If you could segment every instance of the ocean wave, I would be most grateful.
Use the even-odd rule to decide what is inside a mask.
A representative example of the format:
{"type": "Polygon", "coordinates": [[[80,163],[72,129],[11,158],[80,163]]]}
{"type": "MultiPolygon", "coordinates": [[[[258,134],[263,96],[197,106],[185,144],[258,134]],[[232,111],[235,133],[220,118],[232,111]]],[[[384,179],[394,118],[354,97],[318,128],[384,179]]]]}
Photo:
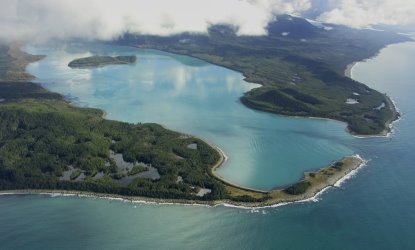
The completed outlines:
{"type": "Polygon", "coordinates": [[[218,206],[233,208],[250,210],[252,214],[253,213],[259,212],[260,209],[276,208],[292,204],[315,202],[317,202],[321,199],[320,196],[327,191],[332,187],[341,187],[346,181],[355,176],[362,167],[366,165],[368,161],[363,159],[360,155],[353,155],[363,161],[357,168],[353,170],[349,173],[344,176],[331,186],[328,186],[319,191],[315,194],[312,197],[300,200],[287,202],[281,202],[276,204],[256,207],[250,206],[237,205],[224,202],[213,205],[196,203],[189,203],[153,201],[149,200],[131,199],[119,197],[115,197],[103,195],[85,194],[76,193],[60,192],[23,192],[25,191],[17,192],[8,192],[0,193],[0,195],[22,195],[26,194],[37,195],[47,195],[51,197],[74,197],[96,199],[101,199],[120,202],[124,202],[136,204],[153,205],[162,205],[187,206],[212,207],[220,207],[218,206]]]}
{"type": "Polygon", "coordinates": [[[358,167],[347,174],[340,179],[331,186],[328,186],[324,188],[318,192],[313,196],[312,197],[296,201],[288,202],[283,202],[271,205],[259,207],[255,207],[255,208],[247,206],[241,206],[225,203],[216,205],[218,206],[222,206],[243,209],[258,209],[275,208],[292,204],[304,203],[313,202],[317,202],[321,199],[321,195],[328,191],[329,189],[333,187],[337,188],[342,186],[345,182],[356,175],[361,168],[367,165],[368,160],[363,159],[360,155],[357,154],[353,157],[359,158],[362,162],[358,167]]]}
{"type": "Polygon", "coordinates": [[[356,175],[360,170],[363,167],[367,165],[368,160],[363,159],[360,155],[354,155],[361,160],[362,160],[362,163],[355,169],[351,171],[336,182],[333,186],[338,188],[339,187],[340,187],[348,180],[356,176],[356,175]]]}
{"type": "Polygon", "coordinates": [[[399,108],[396,103],[394,99],[389,96],[388,96],[394,106],[396,111],[399,113],[399,117],[395,120],[388,124],[389,132],[385,135],[370,135],[366,136],[358,135],[354,135],[352,134],[353,137],[361,139],[368,138],[388,138],[394,135],[395,133],[395,127],[394,129],[395,124],[403,120],[404,114],[399,108]]]}

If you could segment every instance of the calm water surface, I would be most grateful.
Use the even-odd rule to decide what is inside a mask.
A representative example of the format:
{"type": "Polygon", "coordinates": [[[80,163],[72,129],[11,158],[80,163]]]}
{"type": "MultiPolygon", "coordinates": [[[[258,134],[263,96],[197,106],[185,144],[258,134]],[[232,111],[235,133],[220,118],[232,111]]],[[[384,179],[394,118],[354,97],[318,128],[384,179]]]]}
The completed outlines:
{"type": "Polygon", "coordinates": [[[117,46],[101,45],[70,44],[65,46],[43,47],[28,47],[30,53],[47,55],[46,59],[30,65],[28,71],[38,77],[40,83],[47,88],[73,98],[76,104],[105,110],[108,114],[108,118],[128,122],[154,122],[162,124],[169,128],[202,137],[222,148],[229,157],[229,161],[218,171],[220,175],[240,185],[268,190],[275,187],[291,183],[301,178],[303,170],[316,169],[355,151],[347,145],[347,140],[351,138],[344,130],[345,125],[339,122],[313,119],[295,119],[254,111],[245,107],[238,101],[245,91],[259,86],[245,82],[241,74],[227,69],[205,63],[196,59],[156,51],[117,46]],[[133,65],[120,65],[94,69],[70,69],[67,65],[72,59],[87,56],[92,54],[125,55],[133,54],[137,56],[137,63],[133,65]]]}
{"type": "Polygon", "coordinates": [[[341,188],[331,189],[321,197],[319,201],[258,210],[245,210],[220,206],[212,208],[192,206],[138,204],[89,198],[16,195],[0,195],[0,248],[63,249],[132,249],[143,248],[166,249],[403,249],[413,249],[415,241],[413,226],[415,219],[415,191],[412,187],[415,176],[415,119],[413,94],[415,90],[415,43],[404,43],[383,49],[378,57],[356,65],[352,72],[354,78],[392,96],[403,114],[403,119],[395,125],[395,132],[392,138],[355,139],[343,132],[344,125],[336,122],[306,119],[291,119],[253,111],[243,107],[238,101],[238,96],[253,86],[243,82],[240,74],[191,59],[158,52],[106,46],[95,48],[100,51],[137,54],[139,62],[133,66],[114,66],[93,70],[79,70],[75,73],[64,66],[73,58],[88,54],[83,50],[68,46],[64,51],[47,48],[43,51],[49,56],[46,60],[30,66],[30,71],[36,74],[49,89],[75,97],[78,104],[106,109],[110,118],[134,122],[141,121],[159,122],[171,128],[203,137],[222,147],[232,160],[219,172],[236,183],[265,189],[286,184],[300,176],[307,161],[309,168],[319,167],[331,160],[355,152],[370,160],[357,176],[347,181],[341,188]],[[62,52],[68,58],[63,61],[62,52]],[[185,73],[176,73],[182,69],[185,73]]]}

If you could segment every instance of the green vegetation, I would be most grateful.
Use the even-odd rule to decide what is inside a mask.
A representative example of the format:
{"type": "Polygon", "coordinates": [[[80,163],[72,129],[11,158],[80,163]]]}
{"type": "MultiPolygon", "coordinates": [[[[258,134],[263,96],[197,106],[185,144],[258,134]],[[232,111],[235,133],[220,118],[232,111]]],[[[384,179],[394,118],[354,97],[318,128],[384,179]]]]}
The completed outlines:
{"type": "MultiPolygon", "coordinates": [[[[192,186],[209,188],[213,192],[202,199],[218,199],[226,196],[225,187],[208,174],[208,168],[219,160],[219,155],[213,148],[197,138],[184,138],[181,134],[167,130],[156,124],[130,124],[102,119],[102,111],[94,109],[76,108],[71,106],[59,99],[24,99],[12,100],[13,95],[5,95],[2,90],[4,85],[8,89],[11,83],[4,84],[0,82],[0,97],[8,101],[0,103],[0,185],[1,189],[10,188],[31,188],[72,189],[90,191],[169,198],[188,198],[197,199],[193,194],[192,186]],[[110,150],[122,154],[125,161],[130,162],[143,162],[151,165],[157,169],[161,176],[159,180],[141,179],[131,183],[128,187],[124,187],[116,180],[123,178],[123,174],[119,172],[109,154],[110,150]],[[86,178],[83,182],[69,181],[59,181],[59,178],[68,167],[73,165],[74,169],[70,177],[71,181],[79,176],[81,171],[88,177],[92,177],[98,172],[102,172],[107,176],[112,176],[112,182],[107,178],[105,183],[111,182],[111,188],[97,180],[86,178]],[[197,150],[187,149],[189,143],[195,143],[199,145],[197,150]],[[183,182],[176,183],[178,174],[183,177],[183,182]],[[180,152],[181,160],[175,156],[180,152]]],[[[137,173],[143,170],[139,166],[135,166],[131,172],[137,173]]],[[[32,85],[29,89],[40,88],[36,85],[32,85]]],[[[19,87],[19,82],[14,84],[19,87]]]]}
{"type": "Polygon", "coordinates": [[[232,198],[239,203],[250,205],[251,204],[257,204],[261,206],[274,204],[284,202],[297,201],[313,197],[317,193],[327,187],[333,185],[346,174],[357,168],[363,163],[362,159],[352,156],[348,156],[337,162],[342,163],[342,168],[336,168],[330,165],[315,172],[310,172],[304,173],[304,177],[296,183],[287,187],[288,188],[278,189],[268,192],[263,192],[235,187],[237,186],[227,185],[226,188],[232,198]]]}
{"type": "MultiPolygon", "coordinates": [[[[303,180],[284,190],[277,190],[269,192],[262,192],[241,188],[219,180],[210,172],[220,164],[222,155],[202,140],[165,129],[156,124],[131,124],[103,119],[101,110],[73,107],[65,102],[57,95],[44,95],[48,92],[34,83],[8,83],[0,82],[0,98],[6,99],[0,105],[0,190],[21,189],[77,190],[81,191],[114,194],[126,196],[142,196],[167,199],[200,200],[204,201],[226,199],[236,203],[269,204],[300,199],[305,195],[310,195],[331,183],[359,165],[362,161],[352,157],[346,158],[317,172],[306,174],[303,180]],[[121,171],[111,157],[110,150],[123,155],[123,159],[128,162],[143,162],[156,168],[160,175],[160,179],[136,178],[126,186],[122,184],[122,179],[127,177],[124,171],[121,171]],[[212,192],[199,198],[194,191],[200,188],[210,188],[212,192]],[[67,180],[62,180],[63,173],[72,170],[67,180]],[[188,144],[198,144],[197,149],[188,148],[188,144]],[[86,176],[82,181],[77,178],[82,173],[86,176]],[[96,173],[103,173],[102,178],[95,178],[96,173]],[[20,92],[12,91],[14,86],[20,92]],[[183,180],[177,183],[178,176],[183,180]]],[[[128,174],[129,176],[147,170],[145,166],[135,165],[128,174]]]]}
{"type": "Polygon", "coordinates": [[[26,81],[31,80],[35,77],[25,72],[25,69],[28,63],[39,60],[44,57],[42,56],[31,55],[21,51],[20,50],[17,44],[13,44],[9,46],[0,43],[0,81],[26,81]]]}
{"type": "Polygon", "coordinates": [[[283,190],[288,194],[293,195],[295,195],[304,194],[311,185],[311,183],[307,181],[301,181],[299,182],[294,184],[283,190]]]}
{"type": "Polygon", "coordinates": [[[81,170],[77,169],[76,169],[71,173],[70,178],[72,180],[76,179],[77,177],[81,175],[81,170]]]}
{"type": "MultiPolygon", "coordinates": [[[[165,129],[158,124],[132,124],[104,119],[102,110],[74,107],[64,101],[60,95],[50,92],[35,84],[27,82],[16,82],[15,75],[22,75],[22,66],[28,63],[27,58],[31,59],[36,58],[17,51],[10,53],[12,47],[0,46],[1,69],[0,76],[0,113],[0,189],[54,189],[77,190],[126,195],[146,196],[150,197],[213,200],[227,197],[227,193],[223,184],[210,175],[209,168],[218,162],[220,154],[202,140],[165,129]],[[141,162],[156,168],[161,177],[156,180],[137,178],[126,186],[122,181],[126,174],[119,168],[111,157],[110,150],[123,156],[124,161],[132,163],[141,162]],[[212,192],[202,197],[196,196],[195,190],[199,188],[209,188],[212,192]],[[196,150],[186,147],[195,142],[198,146],[196,150]],[[75,179],[82,173],[86,176],[83,180],[75,179]],[[63,179],[63,173],[69,171],[68,179],[63,179]],[[182,182],[176,183],[178,176],[182,176],[182,182]],[[94,178],[100,172],[103,176],[94,178]],[[22,64],[13,63],[18,61],[22,64]]],[[[128,174],[132,175],[148,169],[137,164],[128,174]]]]}
{"type": "Polygon", "coordinates": [[[339,169],[341,169],[344,164],[342,163],[344,162],[336,162],[333,167],[339,169]]]}
{"type": "Polygon", "coordinates": [[[168,37],[126,35],[116,43],[132,45],[143,48],[152,48],[179,54],[187,55],[238,71],[243,73],[247,81],[264,85],[246,93],[241,99],[242,103],[252,108],[284,115],[321,117],[339,120],[347,123],[350,131],[354,133],[367,135],[384,133],[389,129],[388,124],[398,116],[393,105],[386,96],[362,84],[344,76],[344,71],[348,64],[373,56],[387,44],[406,41],[410,38],[391,33],[368,30],[358,30],[336,25],[328,25],[332,30],[315,27],[303,19],[285,16],[279,16],[278,21],[268,24],[268,36],[237,36],[235,27],[219,25],[210,27],[208,35],[186,33],[168,37]],[[345,103],[348,98],[358,99],[358,103],[353,105],[345,103]],[[385,107],[381,109],[375,109],[383,103],[385,107]],[[289,32],[288,36],[283,36],[281,32],[289,32]]]}
{"type": "MultiPolygon", "coordinates": [[[[64,101],[60,95],[50,92],[33,83],[19,82],[24,74],[24,65],[38,57],[28,55],[8,46],[0,46],[0,189],[55,189],[78,190],[115,194],[145,196],[161,198],[174,198],[210,200],[228,197],[224,185],[209,175],[208,169],[220,159],[217,151],[199,139],[167,130],[156,124],[131,124],[102,119],[103,112],[99,110],[73,107],[64,101]],[[155,180],[139,178],[126,186],[121,183],[124,176],[111,157],[110,150],[123,155],[124,160],[128,162],[141,162],[152,165],[160,175],[160,179],[155,180]],[[195,196],[194,190],[198,188],[210,188],[212,192],[202,197],[195,196]],[[195,150],[186,147],[195,142],[199,147],[195,150]],[[85,176],[84,180],[76,180],[82,172],[85,176]],[[70,171],[67,180],[62,177],[66,171],[70,171]],[[99,172],[104,175],[100,178],[93,178],[99,172]],[[175,183],[179,175],[183,178],[180,183],[175,183]]],[[[136,165],[128,174],[132,175],[147,170],[144,166],[136,165]]]]}
{"type": "Polygon", "coordinates": [[[101,67],[109,65],[120,64],[131,64],[136,62],[136,56],[117,56],[113,57],[109,56],[102,56],[96,55],[94,56],[76,59],[72,61],[68,64],[69,67],[74,68],[84,68],[97,67],[101,67]]]}
{"type": "Polygon", "coordinates": [[[128,175],[134,175],[142,172],[147,171],[147,168],[141,165],[134,165],[132,169],[128,172],[128,175]]]}
{"type": "MultiPolygon", "coordinates": [[[[277,190],[269,192],[262,192],[238,187],[219,180],[211,171],[219,166],[223,157],[217,151],[202,140],[165,129],[156,124],[131,124],[104,119],[102,110],[74,107],[65,102],[59,94],[49,92],[36,84],[25,82],[19,82],[32,77],[24,72],[24,67],[30,61],[41,58],[26,54],[13,47],[0,46],[0,190],[23,189],[75,190],[100,193],[116,194],[126,196],[142,196],[168,199],[195,200],[210,200],[227,199],[239,203],[272,204],[285,201],[292,201],[312,196],[315,192],[333,183],[345,174],[360,165],[361,160],[352,156],[341,160],[342,165],[338,164],[324,168],[314,173],[305,174],[304,180],[284,190],[277,190]],[[160,179],[136,178],[126,185],[122,182],[124,178],[130,178],[117,165],[111,156],[111,151],[123,155],[123,160],[131,163],[142,162],[155,168],[160,175],[160,179]],[[208,188],[212,192],[202,197],[196,196],[195,189],[208,188]],[[187,146],[197,144],[195,150],[187,146]],[[76,178],[83,174],[86,178],[76,178]],[[177,181],[180,175],[181,181],[177,181]]],[[[284,88],[271,89],[271,95],[281,96],[288,95],[308,105],[321,105],[322,101],[317,97],[306,94],[300,89],[285,86],[284,88]]],[[[293,98],[280,98],[276,103],[292,103],[293,98]]],[[[144,169],[136,165],[130,172],[130,176],[144,169]]]]}

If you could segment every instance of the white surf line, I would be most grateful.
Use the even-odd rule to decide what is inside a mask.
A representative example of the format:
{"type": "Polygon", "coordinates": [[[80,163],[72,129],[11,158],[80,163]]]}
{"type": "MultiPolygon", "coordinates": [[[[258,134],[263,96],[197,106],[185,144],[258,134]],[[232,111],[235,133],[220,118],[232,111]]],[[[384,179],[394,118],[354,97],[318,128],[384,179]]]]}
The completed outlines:
{"type": "Polygon", "coordinates": [[[357,168],[351,171],[347,174],[341,178],[332,185],[330,185],[324,188],[318,192],[313,196],[312,197],[300,200],[288,202],[283,202],[271,205],[259,207],[240,206],[227,203],[219,204],[215,206],[222,206],[243,209],[258,209],[275,208],[287,205],[299,203],[314,202],[318,202],[320,196],[331,188],[334,187],[334,188],[338,188],[348,180],[355,176],[361,168],[367,165],[368,160],[363,159],[360,155],[356,154],[355,157],[359,158],[362,162],[357,168]]]}
{"type": "Polygon", "coordinates": [[[360,155],[356,154],[355,157],[359,158],[362,162],[358,167],[347,174],[341,178],[332,185],[327,186],[315,194],[311,197],[304,199],[295,201],[285,202],[281,202],[276,204],[256,207],[257,206],[246,206],[236,205],[224,202],[213,205],[197,203],[188,203],[170,202],[154,201],[135,199],[133,196],[132,199],[117,197],[111,197],[111,195],[101,195],[87,194],[71,193],[71,191],[65,192],[39,192],[21,191],[0,193],[0,195],[47,195],[51,197],[71,197],[86,198],[99,199],[122,202],[139,204],[154,205],[163,205],[186,206],[193,206],[206,207],[211,208],[220,206],[254,211],[260,209],[275,208],[287,205],[299,203],[314,202],[318,202],[320,196],[328,190],[333,187],[337,188],[342,186],[345,182],[355,176],[362,167],[366,166],[368,161],[362,158],[360,155]]]}
{"type": "Polygon", "coordinates": [[[388,96],[391,101],[393,104],[397,113],[399,113],[399,118],[393,121],[388,125],[389,131],[386,135],[369,135],[365,136],[361,135],[355,135],[351,134],[353,137],[361,139],[372,138],[388,138],[392,137],[395,133],[395,129],[394,127],[396,123],[402,120],[403,120],[404,115],[403,111],[402,113],[396,104],[396,103],[392,98],[388,96]]]}

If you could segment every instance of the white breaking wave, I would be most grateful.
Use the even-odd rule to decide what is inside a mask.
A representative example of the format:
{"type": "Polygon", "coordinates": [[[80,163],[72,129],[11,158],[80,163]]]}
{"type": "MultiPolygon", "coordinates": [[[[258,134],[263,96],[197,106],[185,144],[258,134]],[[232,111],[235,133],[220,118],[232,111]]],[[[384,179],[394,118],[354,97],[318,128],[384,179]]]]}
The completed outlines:
{"type": "Polygon", "coordinates": [[[332,187],[341,187],[346,181],[355,176],[362,167],[366,165],[368,161],[363,159],[359,154],[354,156],[362,160],[362,164],[352,171],[344,176],[331,186],[328,186],[318,192],[312,197],[301,200],[289,202],[283,202],[271,205],[258,207],[243,206],[226,203],[226,202],[214,205],[203,204],[197,203],[182,203],[155,201],[142,200],[136,199],[133,200],[119,197],[103,196],[88,194],[67,193],[61,192],[42,192],[38,193],[34,192],[27,192],[23,191],[9,192],[0,193],[0,195],[47,195],[51,197],[73,197],[97,199],[101,199],[121,202],[125,202],[138,204],[155,205],[163,205],[186,206],[213,207],[217,207],[220,206],[233,208],[250,210],[254,213],[259,212],[259,209],[275,208],[287,205],[301,203],[313,202],[317,202],[320,200],[320,196],[332,187]]]}
{"type": "Polygon", "coordinates": [[[368,160],[364,160],[361,156],[357,154],[358,155],[354,155],[361,160],[362,160],[362,164],[357,168],[353,170],[349,173],[344,176],[335,183],[334,184],[333,186],[338,188],[339,187],[340,187],[348,180],[354,177],[358,172],[361,168],[367,165],[368,160]]]}

